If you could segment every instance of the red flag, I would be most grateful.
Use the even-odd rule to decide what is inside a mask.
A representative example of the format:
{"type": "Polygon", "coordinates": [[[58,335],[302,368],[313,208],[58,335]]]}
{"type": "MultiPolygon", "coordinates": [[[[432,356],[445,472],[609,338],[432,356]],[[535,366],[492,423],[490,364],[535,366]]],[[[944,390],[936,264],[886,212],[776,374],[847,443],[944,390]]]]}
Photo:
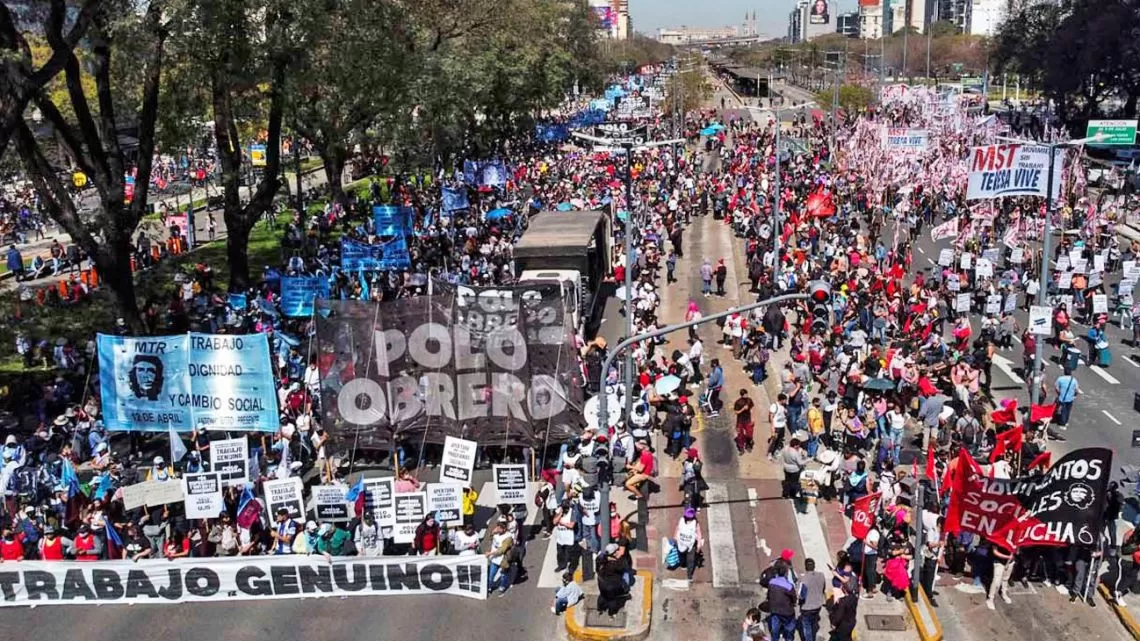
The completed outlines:
{"type": "Polygon", "coordinates": [[[1047,470],[1050,466],[1051,462],[1051,453],[1048,451],[1044,451],[1030,462],[1027,469],[1031,470],[1038,466],[1041,466],[1043,470],[1047,470]]]}
{"type": "Polygon", "coordinates": [[[852,504],[853,508],[851,530],[851,535],[859,540],[863,540],[874,526],[875,518],[879,510],[881,493],[873,493],[856,500],[852,504]]]}
{"type": "Polygon", "coordinates": [[[991,464],[1007,451],[1011,451],[1015,452],[1020,451],[1024,441],[1024,431],[1022,425],[1018,426],[1000,433],[997,436],[996,443],[990,457],[991,464]]]}
{"type": "Polygon", "coordinates": [[[1044,405],[1031,405],[1030,412],[1030,424],[1052,420],[1051,419],[1055,412],[1055,402],[1054,404],[1044,405]]]}
{"type": "Polygon", "coordinates": [[[962,530],[960,501],[964,488],[965,481],[973,470],[979,469],[966,449],[961,447],[958,456],[948,464],[944,474],[942,484],[943,492],[949,492],[951,497],[947,510],[944,523],[945,530],[950,533],[958,533],[962,530]]]}
{"type": "Polygon", "coordinates": [[[1017,411],[1017,401],[1013,399],[1008,399],[1001,402],[1001,409],[996,410],[991,414],[991,418],[996,425],[1008,425],[1017,422],[1016,409],[1017,411]]]}
{"type": "Polygon", "coordinates": [[[935,482],[937,472],[935,460],[934,448],[930,446],[927,450],[927,458],[925,470],[925,477],[935,482]]]}

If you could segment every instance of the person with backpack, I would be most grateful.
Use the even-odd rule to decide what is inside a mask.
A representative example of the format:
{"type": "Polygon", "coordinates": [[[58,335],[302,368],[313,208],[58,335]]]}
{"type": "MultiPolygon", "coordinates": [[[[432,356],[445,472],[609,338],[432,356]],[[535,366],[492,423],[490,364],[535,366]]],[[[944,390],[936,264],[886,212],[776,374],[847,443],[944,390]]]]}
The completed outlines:
{"type": "Polygon", "coordinates": [[[796,606],[797,600],[795,582],[793,578],[789,578],[790,570],[790,554],[787,561],[783,554],[769,567],[770,575],[761,577],[762,586],[767,588],[766,605],[768,614],[768,625],[772,641],[794,641],[796,627],[796,606]],[[763,581],[767,578],[766,586],[763,581]]]}

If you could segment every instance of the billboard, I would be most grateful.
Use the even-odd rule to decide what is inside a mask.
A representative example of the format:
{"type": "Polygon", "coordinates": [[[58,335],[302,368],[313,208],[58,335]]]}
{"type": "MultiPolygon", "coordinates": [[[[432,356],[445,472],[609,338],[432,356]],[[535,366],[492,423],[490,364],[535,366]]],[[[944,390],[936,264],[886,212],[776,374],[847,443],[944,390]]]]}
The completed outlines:
{"type": "Polygon", "coordinates": [[[830,17],[829,4],[828,0],[813,0],[809,12],[809,24],[830,24],[830,17]]]}
{"type": "Polygon", "coordinates": [[[859,6],[865,8],[872,8],[881,6],[883,0],[859,0],[859,6]]]}
{"type": "Polygon", "coordinates": [[[616,21],[616,13],[612,7],[608,6],[593,6],[592,9],[600,24],[600,28],[604,30],[612,30],[616,21]]]}

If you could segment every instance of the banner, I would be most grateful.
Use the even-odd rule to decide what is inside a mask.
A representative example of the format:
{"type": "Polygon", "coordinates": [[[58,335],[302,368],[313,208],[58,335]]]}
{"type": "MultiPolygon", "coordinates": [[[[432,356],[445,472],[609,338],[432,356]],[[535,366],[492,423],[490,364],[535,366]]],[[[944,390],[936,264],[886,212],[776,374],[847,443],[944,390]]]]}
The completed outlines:
{"type": "Polygon", "coordinates": [[[250,146],[250,159],[252,167],[265,167],[267,162],[267,153],[266,146],[262,144],[254,144],[250,146]]]}
{"type": "Polygon", "coordinates": [[[402,236],[408,233],[413,229],[414,209],[410,207],[403,207],[388,205],[373,205],[373,218],[375,225],[375,233],[379,236],[402,236]]]}
{"type": "Polygon", "coordinates": [[[498,498],[497,503],[516,504],[525,504],[527,500],[527,470],[525,465],[519,464],[495,464],[493,468],[493,475],[498,498]]]}
{"type": "Polygon", "coordinates": [[[250,480],[249,469],[249,454],[247,437],[243,436],[239,438],[212,441],[210,445],[210,469],[220,474],[223,485],[228,486],[234,485],[243,486],[250,480]]]}
{"type": "Polygon", "coordinates": [[[410,254],[405,237],[399,236],[385,243],[370,245],[355,241],[341,240],[341,264],[342,270],[353,273],[363,270],[368,271],[405,270],[411,268],[410,254]]]}
{"type": "Polygon", "coordinates": [[[446,212],[469,209],[469,201],[466,188],[456,188],[444,187],[442,190],[442,210],[446,212]]]}
{"type": "Polygon", "coordinates": [[[1098,542],[1103,523],[1103,514],[1111,468],[1112,451],[1106,448],[1084,448],[1067,454],[1041,476],[1012,479],[989,478],[975,461],[964,451],[958,457],[946,522],[947,532],[971,532],[1012,549],[1030,546],[1094,545],[1098,542]]]}
{"type": "Polygon", "coordinates": [[[308,277],[295,277],[283,276],[280,282],[281,292],[280,307],[285,316],[298,317],[304,317],[313,315],[313,303],[317,297],[328,299],[330,295],[330,287],[328,279],[320,276],[308,277]]]}
{"type": "Polygon", "coordinates": [[[395,543],[414,543],[416,529],[423,521],[428,513],[427,496],[425,492],[418,492],[414,493],[394,493],[394,503],[395,521],[393,539],[395,543]]]}
{"type": "Polygon", "coordinates": [[[394,436],[442,444],[448,435],[475,442],[537,446],[549,442],[563,442],[578,434],[582,421],[582,376],[561,286],[558,282],[515,287],[465,288],[435,280],[433,297],[403,298],[377,305],[352,301],[320,301],[317,317],[317,338],[320,354],[322,409],[330,438],[365,448],[385,448],[394,436]]]}
{"type": "Polygon", "coordinates": [[[275,518],[278,510],[283,507],[289,509],[290,518],[301,518],[305,513],[303,494],[303,484],[300,478],[296,477],[291,478],[267,480],[263,483],[267,511],[271,519],[275,518]]]}
{"type": "Polygon", "coordinates": [[[958,234],[958,216],[953,219],[931,228],[931,240],[936,241],[945,239],[956,238],[958,234]]]}
{"type": "Polygon", "coordinates": [[[196,428],[274,431],[279,427],[276,389],[270,363],[267,337],[263,334],[230,336],[192,333],[184,336],[136,338],[99,334],[97,338],[104,421],[108,430],[149,431],[166,431],[171,427],[180,433],[196,428]]]}
{"type": "Polygon", "coordinates": [[[858,540],[864,540],[874,525],[879,511],[881,499],[881,493],[872,493],[857,500],[852,503],[853,509],[851,527],[851,535],[858,540]]]}
{"type": "Polygon", "coordinates": [[[921,151],[927,149],[929,134],[928,129],[893,128],[884,127],[882,147],[890,151],[921,151]]]}
{"type": "Polygon", "coordinates": [[[477,448],[476,442],[446,435],[444,442],[443,452],[440,470],[440,482],[454,482],[469,488],[474,467],[477,448]]]}
{"type": "Polygon", "coordinates": [[[217,519],[225,507],[220,474],[216,472],[187,473],[182,480],[185,504],[185,514],[187,519],[217,519]]]}
{"type": "Polygon", "coordinates": [[[350,506],[345,502],[346,487],[337,485],[321,485],[312,487],[311,499],[316,520],[320,522],[347,522],[351,519],[350,506]]]}
{"type": "MultiPolygon", "coordinates": [[[[1041,145],[1025,145],[1014,143],[982,146],[971,148],[967,194],[967,200],[986,199],[1007,196],[1032,196],[1047,197],[1049,147],[1041,145]]],[[[1060,197],[1064,155],[1063,151],[1054,156],[1053,197],[1060,197]]]]}
{"type": "Polygon", "coordinates": [[[477,599],[486,599],[487,558],[482,555],[386,558],[339,557],[330,562],[319,556],[277,556],[163,560],[78,562],[23,562],[5,565],[0,572],[0,606],[139,604],[168,604],[188,602],[363,596],[449,594],[477,599]]]}
{"type": "MultiPolygon", "coordinates": [[[[121,487],[124,509],[130,510],[138,507],[147,506],[151,507],[161,505],[182,502],[184,498],[182,484],[177,480],[162,481],[158,480],[151,480],[121,487]]],[[[212,516],[217,518],[217,513],[212,516]]]]}

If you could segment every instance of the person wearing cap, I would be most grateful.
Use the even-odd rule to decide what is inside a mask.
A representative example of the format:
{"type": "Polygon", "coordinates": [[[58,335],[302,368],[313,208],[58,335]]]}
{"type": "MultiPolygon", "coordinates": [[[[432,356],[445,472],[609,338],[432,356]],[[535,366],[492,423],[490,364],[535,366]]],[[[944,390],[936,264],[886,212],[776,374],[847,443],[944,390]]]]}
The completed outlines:
{"type": "Polygon", "coordinates": [[[167,481],[175,479],[173,467],[166,464],[164,457],[160,456],[155,456],[151,467],[147,470],[146,481],[167,481]]]}
{"type": "Polygon", "coordinates": [[[691,581],[696,568],[698,555],[704,543],[703,537],[700,526],[696,518],[696,510],[691,507],[685,507],[681,518],[678,522],[674,532],[674,539],[676,548],[683,560],[683,564],[686,568],[687,579],[691,581]]]}
{"type": "Polygon", "coordinates": [[[76,561],[87,562],[97,561],[101,559],[103,552],[103,544],[101,540],[93,534],[90,527],[86,524],[81,524],[78,529],[78,533],[71,546],[70,553],[76,561]]]}
{"type": "Polygon", "coordinates": [[[286,507],[282,507],[277,510],[275,526],[270,530],[270,535],[273,542],[273,554],[278,555],[285,555],[293,553],[292,546],[298,532],[298,526],[295,520],[290,517],[290,510],[286,507]]]}
{"type": "Polygon", "coordinates": [[[797,618],[796,613],[796,604],[798,600],[795,581],[788,576],[791,570],[790,554],[788,560],[783,553],[771,566],[771,575],[766,585],[767,591],[767,610],[769,614],[768,625],[772,641],[793,641],[795,634],[797,618]]]}
{"type": "Polygon", "coordinates": [[[708,487],[707,483],[703,478],[703,463],[696,448],[691,447],[686,449],[686,457],[682,464],[681,481],[681,489],[685,497],[686,506],[698,509],[704,504],[703,493],[708,487]]]}
{"type": "Polygon", "coordinates": [[[48,524],[44,529],[44,538],[40,540],[38,548],[39,554],[39,559],[45,561],[60,561],[65,559],[65,551],[70,550],[72,542],[59,537],[57,529],[54,525],[48,524]]]}
{"type": "Polygon", "coordinates": [[[346,554],[346,548],[350,540],[350,536],[347,531],[331,523],[323,523],[318,530],[315,552],[323,555],[327,561],[331,561],[334,556],[342,556],[346,554]]]}

